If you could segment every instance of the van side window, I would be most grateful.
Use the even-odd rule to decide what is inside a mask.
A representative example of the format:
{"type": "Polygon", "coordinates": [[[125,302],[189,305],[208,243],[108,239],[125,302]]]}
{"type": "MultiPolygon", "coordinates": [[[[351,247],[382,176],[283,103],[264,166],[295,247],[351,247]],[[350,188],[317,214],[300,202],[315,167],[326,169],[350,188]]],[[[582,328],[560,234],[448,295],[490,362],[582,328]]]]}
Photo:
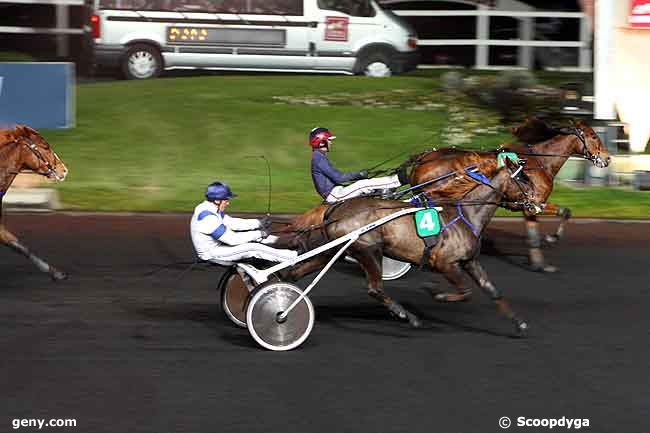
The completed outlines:
{"type": "Polygon", "coordinates": [[[118,9],[148,11],[183,11],[221,13],[247,13],[246,0],[100,0],[100,9],[118,9]]]}
{"type": "Polygon", "coordinates": [[[299,16],[303,16],[303,0],[250,0],[250,9],[248,13],[255,14],[280,15],[299,16]]]}
{"type": "Polygon", "coordinates": [[[318,0],[318,7],[323,10],[334,10],[351,16],[368,17],[375,16],[375,10],[371,5],[369,0],[318,0]]]}

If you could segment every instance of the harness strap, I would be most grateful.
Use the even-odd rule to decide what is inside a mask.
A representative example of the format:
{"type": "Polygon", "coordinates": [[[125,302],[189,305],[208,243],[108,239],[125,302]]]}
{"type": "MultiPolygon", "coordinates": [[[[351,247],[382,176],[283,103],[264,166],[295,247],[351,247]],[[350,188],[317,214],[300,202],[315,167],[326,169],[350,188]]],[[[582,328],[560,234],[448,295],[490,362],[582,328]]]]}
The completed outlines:
{"type": "MultiPolygon", "coordinates": [[[[423,270],[428,263],[428,259],[430,258],[433,248],[437,245],[438,241],[438,235],[435,235],[422,238],[425,244],[419,266],[419,270],[423,270]]],[[[411,199],[412,205],[427,208],[435,208],[436,204],[434,200],[426,193],[421,193],[411,199]]]]}
{"type": "Polygon", "coordinates": [[[323,217],[323,222],[325,225],[329,219],[333,211],[338,207],[342,205],[345,201],[346,200],[342,200],[329,205],[328,207],[325,211],[323,217]]]}
{"type": "Polygon", "coordinates": [[[463,209],[460,203],[456,205],[458,215],[449,222],[442,227],[441,232],[445,231],[448,228],[454,225],[457,221],[461,220],[469,227],[472,232],[477,238],[480,237],[480,233],[477,229],[465,216],[462,210],[463,209]]]}
{"type": "Polygon", "coordinates": [[[486,185],[491,187],[492,186],[489,179],[479,171],[478,167],[476,165],[472,165],[465,168],[465,172],[473,179],[479,183],[486,185]]]}
{"type": "Polygon", "coordinates": [[[425,244],[419,267],[422,271],[427,264],[433,248],[437,245],[438,236],[431,236],[422,238],[425,244]]]}

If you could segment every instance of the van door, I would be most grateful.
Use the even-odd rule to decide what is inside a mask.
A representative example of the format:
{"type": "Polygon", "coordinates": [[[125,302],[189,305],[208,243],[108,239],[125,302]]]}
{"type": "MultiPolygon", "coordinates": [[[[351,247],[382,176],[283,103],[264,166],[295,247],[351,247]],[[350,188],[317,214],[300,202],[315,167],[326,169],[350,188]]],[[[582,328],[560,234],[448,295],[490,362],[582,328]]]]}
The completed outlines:
{"type": "Polygon", "coordinates": [[[321,69],[346,70],[351,72],[356,61],[356,54],[355,50],[364,45],[366,41],[370,42],[381,29],[376,16],[376,12],[369,0],[317,0],[318,15],[318,23],[312,36],[315,45],[316,63],[316,68],[321,69]]]}

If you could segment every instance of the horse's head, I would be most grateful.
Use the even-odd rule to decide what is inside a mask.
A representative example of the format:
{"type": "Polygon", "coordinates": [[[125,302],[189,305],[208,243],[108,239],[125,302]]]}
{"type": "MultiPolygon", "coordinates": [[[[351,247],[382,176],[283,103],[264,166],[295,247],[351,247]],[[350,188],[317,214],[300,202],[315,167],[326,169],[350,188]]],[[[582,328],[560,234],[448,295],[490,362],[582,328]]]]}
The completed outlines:
{"type": "Polygon", "coordinates": [[[57,181],[63,181],[69,171],[54,151],[51,145],[35,130],[29,126],[17,125],[14,130],[14,140],[21,148],[22,165],[20,169],[29,169],[37,173],[57,181]]]}
{"type": "Polygon", "coordinates": [[[574,125],[568,128],[571,133],[578,137],[577,149],[574,149],[575,153],[582,155],[593,163],[597,167],[603,168],[609,165],[611,158],[607,148],[603,144],[596,132],[588,125],[582,121],[578,120],[574,125]]]}
{"type": "Polygon", "coordinates": [[[511,210],[523,210],[528,213],[535,214],[539,213],[543,210],[545,197],[534,186],[531,180],[524,170],[524,163],[517,163],[507,158],[504,161],[504,166],[498,171],[494,178],[495,187],[500,189],[502,193],[502,199],[501,206],[511,210]]]}

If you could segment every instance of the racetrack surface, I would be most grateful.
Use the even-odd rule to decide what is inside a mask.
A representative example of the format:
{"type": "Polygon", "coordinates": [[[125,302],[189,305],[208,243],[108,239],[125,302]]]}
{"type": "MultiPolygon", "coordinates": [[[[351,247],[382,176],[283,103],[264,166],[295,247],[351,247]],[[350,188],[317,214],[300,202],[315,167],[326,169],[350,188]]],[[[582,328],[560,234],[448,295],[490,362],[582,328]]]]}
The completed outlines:
{"type": "MultiPolygon", "coordinates": [[[[338,263],[316,287],[311,298],[316,308],[316,323],[310,338],[298,349],[280,354],[260,349],[246,330],[233,327],[221,313],[215,288],[222,271],[213,268],[194,270],[178,280],[186,265],[163,266],[193,260],[188,230],[189,215],[7,214],[5,223],[39,254],[72,275],[68,282],[54,283],[9,249],[0,249],[0,391],[0,431],[11,431],[14,418],[76,418],[78,427],[42,429],[59,432],[339,432],[402,433],[406,432],[481,433],[502,431],[497,423],[501,416],[536,418],[588,418],[590,426],[579,431],[614,433],[650,431],[649,345],[650,315],[649,251],[650,223],[571,223],[563,244],[546,250],[549,260],[562,268],[552,276],[526,271],[522,220],[496,221],[487,230],[499,250],[483,253],[482,260],[492,279],[532,328],[528,339],[514,339],[511,324],[497,315],[489,300],[477,290],[472,301],[460,304],[436,304],[426,290],[448,288],[441,276],[413,269],[404,279],[386,283],[386,291],[426,321],[423,329],[414,330],[394,319],[365,293],[363,277],[354,264],[338,263]]],[[[552,431],[545,427],[513,427],[506,431],[552,431]]],[[[552,432],[569,430],[556,426],[552,432]]]]}

